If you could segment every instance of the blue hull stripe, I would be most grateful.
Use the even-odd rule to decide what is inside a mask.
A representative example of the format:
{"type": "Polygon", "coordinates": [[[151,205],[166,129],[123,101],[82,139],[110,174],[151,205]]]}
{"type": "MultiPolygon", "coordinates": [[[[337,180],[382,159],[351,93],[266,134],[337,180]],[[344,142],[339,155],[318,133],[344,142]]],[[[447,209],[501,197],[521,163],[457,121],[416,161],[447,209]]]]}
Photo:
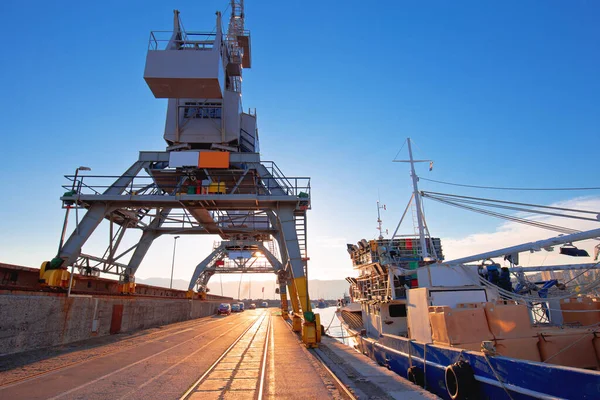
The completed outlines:
{"type": "MultiPolygon", "coordinates": [[[[504,384],[505,388],[511,391],[527,395],[538,399],[549,400],[569,400],[535,391],[510,384],[504,384]]],[[[478,375],[474,375],[475,379],[483,383],[488,384],[502,388],[502,384],[496,380],[495,380],[478,375]]],[[[408,358],[408,354],[394,349],[388,348],[378,343],[372,343],[377,347],[382,349],[383,351],[396,354],[408,358]]],[[[426,364],[440,369],[445,370],[446,367],[440,364],[430,361],[426,361],[426,364]]],[[[412,359],[421,363],[425,362],[422,358],[410,355],[412,359]]]]}

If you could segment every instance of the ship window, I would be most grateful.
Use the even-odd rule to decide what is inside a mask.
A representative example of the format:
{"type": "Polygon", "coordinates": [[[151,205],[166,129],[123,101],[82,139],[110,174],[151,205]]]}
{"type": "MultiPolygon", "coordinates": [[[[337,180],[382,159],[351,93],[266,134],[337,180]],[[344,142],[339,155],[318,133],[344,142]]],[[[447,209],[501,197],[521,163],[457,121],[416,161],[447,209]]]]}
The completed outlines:
{"type": "Polygon", "coordinates": [[[185,102],[184,113],[185,118],[203,118],[220,119],[222,112],[221,104],[217,103],[207,103],[185,102]]]}
{"type": "Polygon", "coordinates": [[[403,304],[395,304],[389,306],[389,311],[390,317],[406,317],[407,315],[406,306],[403,304]]]}

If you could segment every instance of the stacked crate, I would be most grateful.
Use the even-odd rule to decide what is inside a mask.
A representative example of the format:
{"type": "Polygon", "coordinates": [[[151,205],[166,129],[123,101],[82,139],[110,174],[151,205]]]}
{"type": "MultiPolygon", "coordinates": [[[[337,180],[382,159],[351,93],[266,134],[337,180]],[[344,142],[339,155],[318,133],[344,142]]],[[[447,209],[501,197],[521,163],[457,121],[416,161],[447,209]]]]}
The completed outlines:
{"type": "Polygon", "coordinates": [[[541,330],[538,335],[539,337],[539,347],[542,361],[554,364],[578,368],[585,368],[598,369],[600,359],[597,355],[597,349],[594,342],[596,335],[592,329],[576,328],[567,328],[563,329],[555,329],[541,330]]]}
{"type": "Polygon", "coordinates": [[[484,304],[485,315],[491,332],[494,337],[494,341],[496,350],[499,355],[533,361],[542,361],[540,355],[538,348],[538,339],[537,334],[531,323],[529,310],[526,305],[510,301],[499,300],[495,302],[488,302],[484,304]]]}
{"type": "Polygon", "coordinates": [[[455,309],[445,306],[430,307],[429,317],[432,330],[432,339],[435,344],[461,348],[466,350],[481,351],[481,341],[492,341],[498,355],[533,361],[541,361],[540,353],[537,346],[538,338],[531,324],[527,307],[513,302],[499,301],[498,302],[458,304],[455,309]]]}
{"type": "Polygon", "coordinates": [[[582,326],[591,326],[600,324],[600,299],[589,297],[575,297],[577,298],[563,299],[560,303],[560,307],[563,312],[563,323],[567,325],[582,326]],[[576,311],[574,312],[568,312],[570,311],[576,311]]]}
{"type": "Polygon", "coordinates": [[[480,303],[467,303],[463,304],[458,304],[456,309],[448,306],[433,306],[429,307],[429,318],[432,331],[432,338],[434,344],[474,351],[480,351],[481,346],[481,342],[493,340],[493,336],[489,329],[486,318],[484,309],[480,303]]]}
{"type": "Polygon", "coordinates": [[[510,301],[500,300],[495,302],[458,304],[456,309],[445,306],[429,307],[429,317],[434,344],[460,348],[465,350],[480,351],[481,341],[493,341],[497,354],[501,356],[578,368],[600,369],[600,338],[596,338],[593,328],[561,328],[537,329],[531,324],[529,310],[525,305],[510,301]]]}

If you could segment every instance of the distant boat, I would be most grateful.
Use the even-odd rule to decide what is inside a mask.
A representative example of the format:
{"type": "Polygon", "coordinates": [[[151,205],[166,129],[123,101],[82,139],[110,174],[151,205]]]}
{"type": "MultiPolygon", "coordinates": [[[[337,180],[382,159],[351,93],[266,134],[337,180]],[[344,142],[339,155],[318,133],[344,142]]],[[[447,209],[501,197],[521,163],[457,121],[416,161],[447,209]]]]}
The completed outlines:
{"type": "Polygon", "coordinates": [[[323,300],[325,299],[321,299],[318,301],[317,308],[327,308],[329,305],[323,300]]]}

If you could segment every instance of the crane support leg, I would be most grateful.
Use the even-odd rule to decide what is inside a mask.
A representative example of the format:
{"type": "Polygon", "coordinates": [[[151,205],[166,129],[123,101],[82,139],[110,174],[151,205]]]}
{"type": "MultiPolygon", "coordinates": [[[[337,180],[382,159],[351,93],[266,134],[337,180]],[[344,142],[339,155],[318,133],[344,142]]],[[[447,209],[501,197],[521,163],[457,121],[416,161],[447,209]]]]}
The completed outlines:
{"type": "MultiPolygon", "coordinates": [[[[282,234],[282,228],[281,221],[273,211],[269,210],[265,212],[268,216],[272,225],[278,228],[278,232],[273,235],[279,247],[283,266],[284,266],[288,276],[293,277],[292,270],[290,266],[287,245],[282,234]]],[[[298,293],[295,287],[293,279],[288,279],[286,283],[289,295],[293,313],[293,330],[297,332],[301,331],[300,304],[298,298],[298,293]]]]}
{"type": "Polygon", "coordinates": [[[75,263],[80,253],[83,246],[107,214],[117,208],[99,204],[95,204],[90,207],[85,215],[75,229],[69,238],[64,244],[59,252],[58,257],[63,260],[62,265],[66,267],[75,263]]]}
{"type": "Polygon", "coordinates": [[[288,287],[290,292],[290,298],[292,305],[293,312],[292,321],[292,330],[295,332],[301,332],[302,328],[302,320],[300,316],[300,306],[298,298],[298,294],[296,288],[294,280],[293,279],[288,283],[288,287]]]}
{"type": "MultiPolygon", "coordinates": [[[[304,262],[301,255],[296,228],[294,216],[294,208],[290,207],[280,207],[278,214],[282,231],[286,246],[293,278],[293,286],[295,290],[303,313],[304,321],[302,324],[302,340],[307,347],[317,347],[317,328],[315,315],[312,311],[308,291],[308,286],[305,271],[304,262]]],[[[297,324],[294,317],[293,324],[293,328],[297,324]]]]}

